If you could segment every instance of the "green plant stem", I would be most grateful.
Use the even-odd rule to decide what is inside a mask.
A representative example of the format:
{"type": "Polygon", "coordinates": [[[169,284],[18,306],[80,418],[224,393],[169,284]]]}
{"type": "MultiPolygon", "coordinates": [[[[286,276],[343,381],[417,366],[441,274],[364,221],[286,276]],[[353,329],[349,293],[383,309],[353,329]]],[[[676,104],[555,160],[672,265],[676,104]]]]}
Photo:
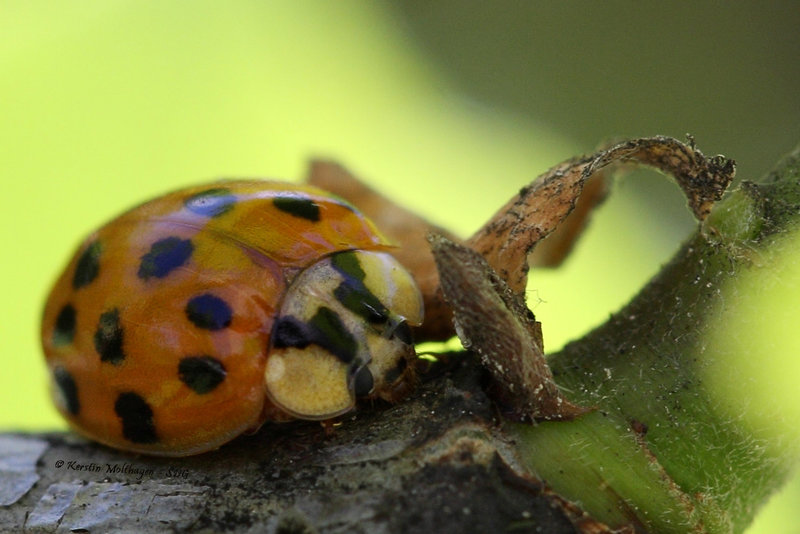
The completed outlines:
{"type": "MultiPolygon", "coordinates": [[[[737,318],[757,305],[758,325],[783,321],[799,283],[800,269],[794,269],[798,241],[791,236],[800,216],[800,151],[796,151],[760,184],[745,183],[716,207],[707,221],[633,301],[603,325],[548,359],[557,382],[575,403],[597,408],[593,413],[570,422],[544,423],[537,426],[514,425],[527,465],[565,497],[578,501],[591,515],[612,525],[631,523],[653,532],[742,532],[761,505],[790,475],[798,459],[796,420],[782,413],[793,398],[749,394],[771,390],[771,379],[797,354],[760,338],[762,328],[748,330],[749,323],[737,318]],[[765,283],[785,285],[787,303],[770,304],[757,300],[765,283]],[[754,361],[773,370],[756,376],[749,367],[754,361]],[[737,336],[756,340],[756,344],[731,343],[737,336]],[[772,404],[758,405],[757,400],[772,397],[772,404]]],[[[784,335],[797,337],[795,330],[784,335]]]]}

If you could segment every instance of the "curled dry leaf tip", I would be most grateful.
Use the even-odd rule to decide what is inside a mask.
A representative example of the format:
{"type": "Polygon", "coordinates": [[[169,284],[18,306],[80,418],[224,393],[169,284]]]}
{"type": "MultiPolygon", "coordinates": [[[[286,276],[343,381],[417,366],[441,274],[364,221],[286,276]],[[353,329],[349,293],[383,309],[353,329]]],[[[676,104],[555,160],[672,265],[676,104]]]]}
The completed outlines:
{"type": "MultiPolygon", "coordinates": [[[[625,141],[593,154],[561,163],[541,175],[528,186],[522,189],[467,241],[468,245],[483,255],[489,263],[507,282],[514,291],[523,292],[527,284],[528,257],[543,239],[556,231],[579,204],[585,190],[599,200],[602,196],[602,187],[589,188],[590,180],[603,181],[605,173],[614,166],[629,164],[651,166],[673,177],[681,188],[695,217],[702,221],[708,214],[713,204],[721,198],[734,176],[735,162],[721,156],[707,157],[694,147],[672,138],[659,136],[625,141]]],[[[576,231],[569,238],[573,240],[578,236],[576,231]]],[[[582,221],[589,213],[581,213],[582,221]]],[[[568,244],[560,246],[568,249],[568,244]]]]}
{"type": "Polygon", "coordinates": [[[464,241],[372,190],[334,162],[313,161],[308,181],[346,198],[367,214],[399,246],[392,254],[414,274],[422,292],[426,310],[426,322],[415,333],[418,340],[445,339],[453,335],[455,325],[464,344],[479,354],[494,378],[501,400],[519,417],[525,419],[564,419],[574,417],[587,411],[570,403],[558,390],[544,356],[541,327],[524,304],[529,264],[553,265],[562,260],[578,236],[592,210],[605,196],[606,175],[612,169],[633,164],[653,167],[673,177],[685,195],[692,213],[700,222],[706,218],[715,202],[720,200],[734,176],[735,162],[720,156],[706,157],[697,149],[691,135],[688,145],[672,138],[659,136],[624,141],[590,155],[572,159],[555,166],[524,187],[470,238],[464,241]],[[545,245],[533,255],[540,242],[545,245]]]}

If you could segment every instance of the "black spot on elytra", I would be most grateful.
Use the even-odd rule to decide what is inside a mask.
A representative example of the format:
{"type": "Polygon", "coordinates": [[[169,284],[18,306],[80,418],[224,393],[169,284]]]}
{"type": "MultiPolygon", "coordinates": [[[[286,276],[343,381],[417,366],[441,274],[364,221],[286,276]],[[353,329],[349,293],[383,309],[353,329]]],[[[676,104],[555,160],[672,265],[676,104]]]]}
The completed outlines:
{"type": "Polygon", "coordinates": [[[153,421],[153,411],[147,402],[138,394],[131,392],[125,392],[120,394],[115,403],[114,408],[116,414],[121,419],[123,436],[128,440],[134,443],[153,443],[157,441],[157,437],[153,421]]]}
{"type": "Polygon", "coordinates": [[[207,217],[217,217],[226,213],[232,209],[237,199],[227,188],[213,188],[193,195],[187,198],[184,203],[187,209],[195,214],[207,217]]]}
{"type": "Polygon", "coordinates": [[[288,316],[278,318],[273,329],[273,346],[280,348],[294,347],[303,348],[311,344],[318,345],[334,355],[342,362],[348,363],[354,360],[358,350],[358,346],[356,340],[335,312],[327,307],[320,307],[315,315],[306,323],[294,317],[288,316]]]}
{"type": "Polygon", "coordinates": [[[72,283],[74,290],[88,285],[98,276],[100,267],[99,261],[102,250],[102,244],[98,241],[94,241],[85,249],[78,260],[74,274],[72,283]]]}
{"type": "Polygon", "coordinates": [[[185,312],[188,319],[195,325],[200,328],[208,330],[219,330],[228,327],[232,320],[232,310],[224,300],[212,294],[201,294],[190,299],[186,305],[185,312]]]}
{"type": "Polygon", "coordinates": [[[60,311],[56,318],[52,339],[53,345],[58,346],[66,345],[72,343],[76,332],[76,309],[70,304],[65,304],[60,311]]]}
{"type": "Polygon", "coordinates": [[[178,371],[180,380],[198,394],[205,394],[210,392],[216,388],[226,377],[226,370],[222,362],[210,356],[197,356],[195,357],[186,357],[180,360],[178,371]]]}
{"type": "Polygon", "coordinates": [[[80,410],[80,406],[76,383],[72,375],[64,367],[58,366],[53,370],[54,380],[61,393],[61,395],[65,402],[67,411],[76,416],[80,410]]]}
{"type": "Polygon", "coordinates": [[[371,372],[367,366],[362,366],[357,372],[353,380],[353,388],[354,394],[358,397],[363,397],[369,395],[372,391],[374,387],[374,379],[371,372]]]}
{"type": "Polygon", "coordinates": [[[153,243],[149,252],[142,256],[138,274],[139,278],[146,280],[152,277],[163,278],[175,269],[185,264],[190,257],[194,248],[192,242],[188,239],[182,239],[178,237],[168,237],[153,243]]]}
{"type": "Polygon", "coordinates": [[[344,307],[373,324],[387,323],[389,317],[389,311],[371,291],[365,286],[364,281],[366,275],[358,260],[358,256],[352,252],[341,252],[331,256],[331,265],[343,276],[343,280],[334,291],[334,296],[344,307]]]}
{"type": "Polygon", "coordinates": [[[318,222],[320,218],[320,210],[318,205],[310,198],[293,195],[277,196],[273,198],[273,204],[278,209],[296,217],[305,219],[314,222],[318,222]]]}
{"type": "Polygon", "coordinates": [[[124,333],[120,321],[119,310],[115,308],[101,314],[98,323],[94,338],[94,342],[96,350],[100,356],[101,361],[116,365],[121,364],[125,357],[123,350],[123,343],[124,333]]]}

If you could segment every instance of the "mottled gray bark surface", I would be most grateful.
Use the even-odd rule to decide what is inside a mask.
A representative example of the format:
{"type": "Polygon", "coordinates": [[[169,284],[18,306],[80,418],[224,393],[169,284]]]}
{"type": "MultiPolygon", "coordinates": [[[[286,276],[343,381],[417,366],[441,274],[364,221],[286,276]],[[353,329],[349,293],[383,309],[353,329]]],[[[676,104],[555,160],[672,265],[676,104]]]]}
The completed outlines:
{"type": "Polygon", "coordinates": [[[258,434],[241,438],[215,452],[190,458],[164,459],[125,454],[86,441],[70,433],[34,434],[6,434],[0,437],[0,524],[3,532],[181,532],[185,531],[302,533],[311,532],[539,532],[568,533],[593,523],[549,492],[542,483],[520,474],[514,453],[481,386],[484,377],[475,359],[459,361],[450,370],[428,378],[411,399],[393,406],[373,406],[346,417],[329,437],[320,425],[306,422],[265,426],[258,434]]]}

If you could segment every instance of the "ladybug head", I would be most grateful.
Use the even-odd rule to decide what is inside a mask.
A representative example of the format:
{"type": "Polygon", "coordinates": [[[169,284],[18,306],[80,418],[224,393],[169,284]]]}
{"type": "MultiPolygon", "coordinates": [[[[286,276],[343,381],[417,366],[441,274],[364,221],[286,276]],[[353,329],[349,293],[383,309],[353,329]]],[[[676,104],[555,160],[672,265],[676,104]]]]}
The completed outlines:
{"type": "Polygon", "coordinates": [[[415,355],[410,325],[421,325],[423,314],[421,295],[410,274],[390,255],[382,252],[346,251],[325,257],[299,274],[289,286],[273,326],[265,374],[267,394],[279,408],[296,417],[306,419],[328,419],[352,410],[358,398],[382,398],[393,402],[401,398],[413,388],[415,355]]]}

